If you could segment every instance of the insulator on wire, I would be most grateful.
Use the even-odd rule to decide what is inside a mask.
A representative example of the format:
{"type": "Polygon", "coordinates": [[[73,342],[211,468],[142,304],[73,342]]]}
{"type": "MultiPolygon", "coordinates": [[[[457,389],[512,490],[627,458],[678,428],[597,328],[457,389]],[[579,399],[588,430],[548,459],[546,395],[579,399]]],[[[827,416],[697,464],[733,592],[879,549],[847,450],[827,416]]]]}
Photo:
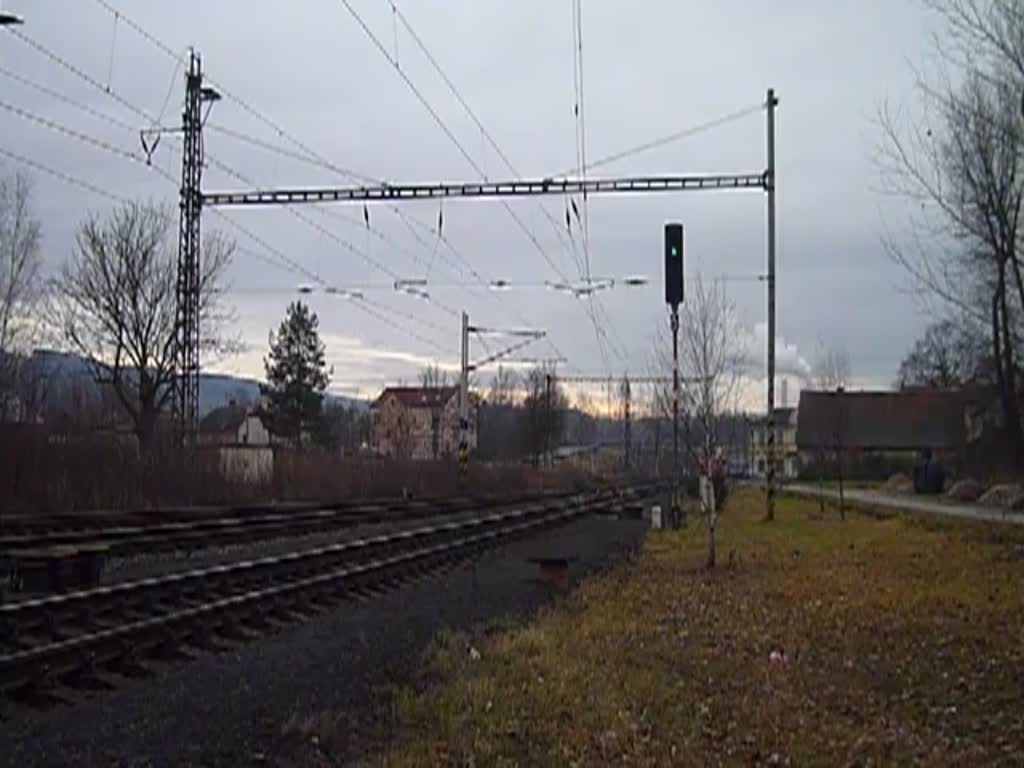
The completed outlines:
{"type": "Polygon", "coordinates": [[[369,217],[368,207],[364,202],[363,209],[364,221],[367,228],[371,227],[370,226],[370,222],[369,217]]]}

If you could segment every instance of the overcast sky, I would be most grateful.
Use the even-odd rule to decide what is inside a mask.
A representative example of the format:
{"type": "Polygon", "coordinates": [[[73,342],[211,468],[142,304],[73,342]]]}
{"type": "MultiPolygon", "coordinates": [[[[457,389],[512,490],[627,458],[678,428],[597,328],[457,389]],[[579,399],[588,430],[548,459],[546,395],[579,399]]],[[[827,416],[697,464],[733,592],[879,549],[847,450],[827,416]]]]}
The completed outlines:
{"type": "MultiPolygon", "coordinates": [[[[931,19],[917,3],[874,0],[754,2],[584,0],[582,14],[586,153],[590,160],[757,105],[772,85],[781,101],[778,113],[778,322],[781,369],[801,370],[824,344],[846,347],[859,385],[889,385],[908,346],[927,320],[905,294],[906,280],[879,247],[882,221],[899,226],[901,204],[877,193],[875,112],[882,101],[910,98],[911,65],[926,56],[931,19]]],[[[579,279],[579,269],[564,241],[565,200],[455,201],[403,204],[403,220],[386,206],[370,206],[368,233],[361,208],[229,210],[227,216],[332,285],[360,287],[371,307],[316,293],[307,298],[319,315],[337,390],[373,394],[385,380],[413,379],[424,362],[458,363],[458,319],[447,310],[468,310],[475,325],[546,328],[551,340],[524,354],[568,357],[570,374],[649,372],[657,328],[667,322],[661,287],[661,229],[668,219],[685,222],[687,274],[720,277],[760,355],[764,344],[766,239],[765,195],[757,190],[590,198],[590,273],[595,276],[649,275],[651,286],[610,290],[593,309],[610,340],[600,345],[585,302],[538,287],[546,280],[579,279]],[[429,279],[431,302],[393,292],[390,277],[369,262],[378,262],[402,277],[429,279]],[[479,288],[476,277],[534,284],[499,294],[479,288]],[[450,248],[429,233],[441,216],[450,248]],[[513,212],[541,247],[515,222],[513,212]]],[[[208,77],[340,168],[391,181],[479,180],[476,172],[339,0],[109,1],[179,55],[192,44],[202,53],[208,77]]],[[[576,165],[571,1],[567,0],[396,0],[397,5],[521,175],[545,178],[576,165]]],[[[5,9],[26,17],[23,33],[146,114],[179,125],[184,81],[175,61],[94,0],[6,0],[5,9]]],[[[0,73],[0,100],[136,154],[144,119],[11,34],[0,34],[0,67],[78,100],[134,128],[115,126],[0,73]]],[[[123,197],[176,202],[176,186],[149,169],[0,109],[0,146],[123,197]]],[[[222,370],[260,377],[268,333],[309,278],[273,264],[276,256],[208,212],[203,227],[223,228],[239,242],[228,294],[249,352],[215,364],[222,370]]],[[[602,168],[593,175],[763,171],[765,164],[765,112],[759,110],[724,125],[602,168]]],[[[391,12],[390,0],[349,0],[368,26],[489,178],[512,176],[391,12]]],[[[74,230],[88,213],[108,211],[111,200],[33,170],[47,269],[56,268],[71,252],[74,230]]],[[[262,187],[349,183],[335,171],[280,156],[208,128],[206,153],[262,187]]],[[[210,123],[298,150],[230,97],[214,105],[210,123]]],[[[154,164],[177,177],[181,160],[170,138],[155,150],[154,164]]],[[[213,164],[203,179],[207,191],[245,187],[213,164]]]]}

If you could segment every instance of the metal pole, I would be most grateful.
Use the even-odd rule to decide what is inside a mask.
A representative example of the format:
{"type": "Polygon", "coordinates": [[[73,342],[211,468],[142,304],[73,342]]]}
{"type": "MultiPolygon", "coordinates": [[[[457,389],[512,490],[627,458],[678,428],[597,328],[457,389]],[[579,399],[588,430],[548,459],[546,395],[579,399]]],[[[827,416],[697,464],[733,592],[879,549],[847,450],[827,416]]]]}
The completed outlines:
{"type": "Polygon", "coordinates": [[[774,416],[774,399],[776,316],[776,216],[775,193],[776,186],[775,165],[775,109],[778,104],[773,88],[767,90],[767,164],[766,179],[767,201],[768,251],[767,284],[768,299],[767,360],[767,402],[768,420],[766,461],[767,503],[766,516],[767,520],[774,520],[775,508],[775,454],[776,428],[774,416]]]}
{"type": "Polygon", "coordinates": [[[624,466],[627,474],[631,468],[631,390],[628,375],[623,381],[624,413],[624,466]]]}
{"type": "MultiPolygon", "coordinates": [[[[22,19],[12,13],[6,13],[0,10],[0,27],[11,27],[19,25],[23,23],[22,19]]],[[[4,579],[0,579],[0,604],[4,604],[6,585],[4,579]]],[[[2,533],[3,527],[3,518],[0,514],[0,533],[2,533]]],[[[7,567],[6,563],[0,561],[0,566],[7,567]]]]}
{"type": "Polygon", "coordinates": [[[468,463],[468,449],[469,412],[468,391],[469,359],[469,318],[467,313],[463,312],[461,316],[461,368],[459,398],[459,454],[460,474],[465,475],[468,463]]]}
{"type": "Polygon", "coordinates": [[[202,158],[202,73],[200,56],[191,50],[186,78],[186,94],[183,124],[182,177],[180,195],[180,222],[176,293],[176,335],[179,377],[175,401],[181,438],[184,445],[193,445],[198,423],[198,409],[200,362],[200,257],[202,196],[201,192],[202,158]]]}
{"type": "Polygon", "coordinates": [[[679,458],[679,397],[680,391],[678,349],[678,334],[679,326],[678,305],[672,305],[671,312],[671,325],[673,349],[673,480],[674,487],[672,505],[673,526],[682,520],[680,495],[681,479],[681,468],[679,458]]]}
{"type": "Polygon", "coordinates": [[[551,452],[552,412],[551,394],[552,386],[552,377],[550,373],[545,373],[545,426],[544,431],[545,453],[545,464],[551,466],[553,462],[551,452]]]}

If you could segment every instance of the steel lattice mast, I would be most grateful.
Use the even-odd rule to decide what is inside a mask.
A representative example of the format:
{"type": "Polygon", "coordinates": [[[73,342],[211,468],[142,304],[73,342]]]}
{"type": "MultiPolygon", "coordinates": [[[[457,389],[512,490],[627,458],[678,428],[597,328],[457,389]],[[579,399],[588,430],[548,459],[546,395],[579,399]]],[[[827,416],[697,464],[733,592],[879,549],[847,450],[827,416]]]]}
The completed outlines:
{"type": "Polygon", "coordinates": [[[176,296],[176,349],[178,374],[174,401],[181,437],[186,443],[194,436],[198,423],[200,352],[200,332],[201,266],[200,260],[202,195],[201,182],[203,159],[201,106],[203,99],[201,60],[198,54],[191,50],[186,78],[186,93],[183,121],[182,177],[180,195],[180,220],[176,296]]]}

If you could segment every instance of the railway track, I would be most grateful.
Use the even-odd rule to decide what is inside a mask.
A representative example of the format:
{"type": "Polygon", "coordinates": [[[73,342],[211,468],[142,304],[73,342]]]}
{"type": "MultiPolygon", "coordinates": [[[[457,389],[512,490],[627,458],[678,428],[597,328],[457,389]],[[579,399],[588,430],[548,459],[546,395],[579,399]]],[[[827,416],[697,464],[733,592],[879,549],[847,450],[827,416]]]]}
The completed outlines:
{"type": "Polygon", "coordinates": [[[570,493],[561,493],[506,496],[490,496],[413,500],[393,499],[374,502],[207,508],[184,508],[143,513],[106,513],[76,514],[34,518],[30,516],[3,519],[4,534],[0,538],[0,553],[64,546],[103,545],[108,555],[123,555],[236,544],[283,536],[309,534],[372,523],[414,521],[441,515],[461,513],[501,505],[568,498],[570,493]]]}
{"type": "Polygon", "coordinates": [[[543,500],[467,520],[431,525],[285,555],[234,563],[0,606],[0,693],[16,697],[62,685],[88,687],[100,674],[143,669],[147,659],[173,657],[183,647],[216,647],[218,640],[239,641],[276,623],[299,620],[341,600],[366,595],[452,565],[510,541],[594,513],[612,511],[640,500],[654,489],[638,488],[619,493],[603,492],[580,497],[543,500]]]}

